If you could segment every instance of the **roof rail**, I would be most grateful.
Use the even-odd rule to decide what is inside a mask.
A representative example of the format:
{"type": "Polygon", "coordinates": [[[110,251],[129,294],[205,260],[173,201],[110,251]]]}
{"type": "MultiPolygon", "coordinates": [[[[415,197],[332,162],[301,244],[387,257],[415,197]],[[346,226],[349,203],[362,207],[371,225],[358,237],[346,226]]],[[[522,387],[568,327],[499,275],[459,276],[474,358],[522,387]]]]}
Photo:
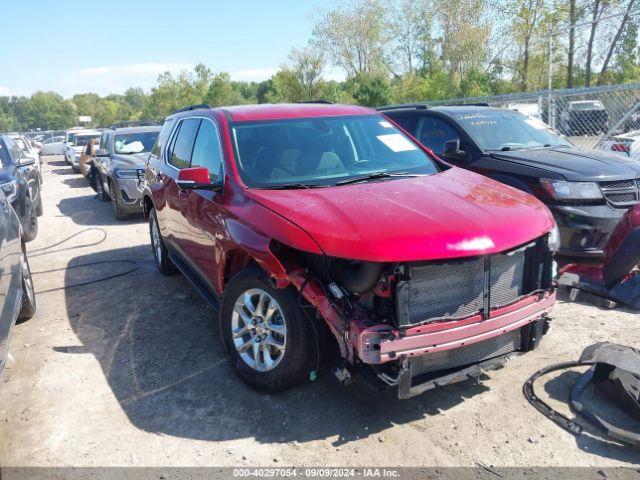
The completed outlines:
{"type": "Polygon", "coordinates": [[[399,109],[409,109],[413,108],[418,109],[426,109],[430,108],[425,104],[419,103],[410,103],[408,104],[391,105],[387,106],[379,107],[376,109],[379,111],[383,111],[399,109]]]}
{"type": "MultiPolygon", "coordinates": [[[[131,127],[156,126],[162,125],[162,123],[153,120],[140,120],[136,121],[128,121],[115,123],[106,128],[113,129],[131,127]]],[[[100,127],[95,127],[98,128],[100,127]]]]}
{"type": "Polygon", "coordinates": [[[297,102],[295,103],[304,104],[333,104],[333,102],[327,100],[319,99],[318,100],[314,100],[297,102]]]}
{"type": "Polygon", "coordinates": [[[211,109],[211,107],[207,104],[202,103],[204,104],[196,104],[184,107],[184,108],[175,111],[171,114],[174,114],[182,112],[195,110],[200,109],[211,109]]]}
{"type": "Polygon", "coordinates": [[[463,106],[461,107],[468,106],[469,106],[490,107],[491,105],[489,103],[485,102],[476,102],[472,103],[458,103],[444,104],[439,106],[463,106]]]}

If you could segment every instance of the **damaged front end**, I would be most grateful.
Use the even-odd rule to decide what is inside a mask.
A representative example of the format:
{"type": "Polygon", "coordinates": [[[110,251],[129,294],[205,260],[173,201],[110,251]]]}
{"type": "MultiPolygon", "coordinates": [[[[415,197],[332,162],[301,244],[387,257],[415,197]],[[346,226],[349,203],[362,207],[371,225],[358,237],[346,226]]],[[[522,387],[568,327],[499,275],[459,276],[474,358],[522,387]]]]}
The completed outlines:
{"type": "Polygon", "coordinates": [[[508,357],[534,349],[548,328],[548,314],[555,302],[553,282],[553,258],[547,234],[525,245],[502,253],[450,260],[386,263],[355,261],[303,252],[272,241],[271,250],[282,264],[285,273],[273,277],[280,288],[293,285],[324,320],[337,342],[345,365],[339,369],[343,378],[358,373],[374,378],[379,385],[396,387],[400,398],[408,398],[440,385],[456,382],[502,366],[508,357]]]}

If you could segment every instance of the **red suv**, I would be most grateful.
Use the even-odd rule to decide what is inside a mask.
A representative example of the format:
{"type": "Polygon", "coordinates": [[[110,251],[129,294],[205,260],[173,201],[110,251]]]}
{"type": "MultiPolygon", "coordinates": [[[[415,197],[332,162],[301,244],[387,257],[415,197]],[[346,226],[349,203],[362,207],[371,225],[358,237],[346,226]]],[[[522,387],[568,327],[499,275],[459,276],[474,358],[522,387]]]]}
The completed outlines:
{"type": "Polygon", "coordinates": [[[321,356],[336,352],[336,376],[347,382],[356,372],[380,384],[398,387],[401,399],[504,365],[506,357],[535,348],[548,326],[547,315],[556,300],[553,284],[553,252],[558,242],[557,228],[547,208],[532,196],[441,161],[374,110],[355,106],[318,104],[209,107],[201,105],[186,108],[167,118],[148,161],[144,185],[144,207],[149,219],[152,249],[159,269],[164,275],[180,270],[210,304],[218,309],[221,337],[233,368],[248,385],[263,391],[283,390],[315,376],[321,356]]]}

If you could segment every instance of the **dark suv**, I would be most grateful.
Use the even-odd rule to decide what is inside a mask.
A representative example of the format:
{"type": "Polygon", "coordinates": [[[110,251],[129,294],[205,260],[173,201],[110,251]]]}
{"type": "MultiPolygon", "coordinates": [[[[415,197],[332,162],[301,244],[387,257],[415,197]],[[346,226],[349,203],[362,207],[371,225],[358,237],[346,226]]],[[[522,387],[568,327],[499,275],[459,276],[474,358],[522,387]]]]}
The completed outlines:
{"type": "Polygon", "coordinates": [[[358,371],[382,385],[397,387],[402,398],[502,366],[507,357],[534,349],[547,329],[547,314],[554,304],[552,251],[557,247],[558,234],[549,210],[534,197],[438,160],[379,113],[363,107],[317,104],[224,107],[216,109],[194,106],[167,117],[145,170],[144,204],[149,220],[152,250],[159,270],[166,275],[179,269],[219,313],[220,335],[234,371],[253,388],[270,391],[285,389],[315,375],[322,352],[338,352],[336,376],[345,382],[358,371]]]}
{"type": "Polygon", "coordinates": [[[640,163],[627,157],[599,150],[578,148],[552,130],[539,119],[510,110],[481,106],[457,106],[429,108],[423,105],[407,105],[381,109],[385,115],[393,120],[438,156],[451,164],[474,171],[534,195],[545,203],[553,213],[561,233],[561,254],[572,256],[600,256],[604,245],[615,226],[626,211],[640,201],[640,163]]]}
{"type": "Polygon", "coordinates": [[[0,135],[0,186],[20,219],[24,233],[25,240],[30,241],[36,238],[38,230],[38,222],[37,217],[43,214],[43,205],[41,195],[41,187],[40,176],[34,159],[26,155],[13,139],[6,135],[0,135]]]}

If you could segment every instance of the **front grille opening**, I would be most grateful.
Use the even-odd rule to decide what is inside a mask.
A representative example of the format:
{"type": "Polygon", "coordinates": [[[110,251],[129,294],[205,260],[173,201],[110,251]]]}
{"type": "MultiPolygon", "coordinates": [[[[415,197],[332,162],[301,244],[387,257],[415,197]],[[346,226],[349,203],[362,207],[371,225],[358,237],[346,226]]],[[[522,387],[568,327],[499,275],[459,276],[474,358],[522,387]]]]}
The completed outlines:
{"type": "Polygon", "coordinates": [[[410,360],[411,377],[419,377],[436,372],[463,367],[515,352],[520,350],[522,342],[521,337],[521,330],[518,329],[490,339],[462,347],[415,357],[410,360]]]}
{"type": "Polygon", "coordinates": [[[397,284],[395,293],[396,297],[396,317],[399,326],[408,326],[437,321],[455,320],[481,314],[486,317],[491,310],[508,305],[533,292],[551,287],[551,255],[546,246],[546,237],[511,252],[472,258],[461,261],[415,264],[407,264],[405,279],[397,284]]]}
{"type": "Polygon", "coordinates": [[[610,181],[599,182],[603,194],[607,202],[612,206],[618,208],[623,208],[632,206],[640,202],[640,180],[628,179],[630,180],[610,181]]]}

